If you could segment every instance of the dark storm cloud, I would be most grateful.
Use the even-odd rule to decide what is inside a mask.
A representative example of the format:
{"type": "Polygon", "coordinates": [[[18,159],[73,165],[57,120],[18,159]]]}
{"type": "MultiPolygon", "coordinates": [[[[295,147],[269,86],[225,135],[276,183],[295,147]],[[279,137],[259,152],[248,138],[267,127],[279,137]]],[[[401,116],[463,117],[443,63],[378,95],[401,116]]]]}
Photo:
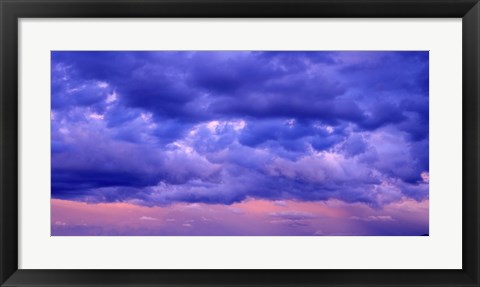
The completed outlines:
{"type": "Polygon", "coordinates": [[[363,202],[375,207],[406,197],[420,200],[428,197],[428,184],[420,174],[428,172],[428,52],[137,52],[52,52],[52,197],[96,202],[132,202],[143,205],[167,205],[173,202],[233,203],[249,198],[308,200],[340,199],[347,202],[363,202]]]}

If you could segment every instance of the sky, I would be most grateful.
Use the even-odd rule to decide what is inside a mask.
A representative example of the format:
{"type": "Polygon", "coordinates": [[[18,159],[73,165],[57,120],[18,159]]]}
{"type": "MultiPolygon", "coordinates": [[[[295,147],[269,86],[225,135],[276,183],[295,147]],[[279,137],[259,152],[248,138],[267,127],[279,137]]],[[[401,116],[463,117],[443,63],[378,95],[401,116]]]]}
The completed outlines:
{"type": "Polygon", "coordinates": [[[429,113],[429,56],[427,51],[51,51],[51,235],[56,236],[134,235],[299,236],[417,236],[428,234],[429,170],[429,142],[428,135],[429,113]]]}

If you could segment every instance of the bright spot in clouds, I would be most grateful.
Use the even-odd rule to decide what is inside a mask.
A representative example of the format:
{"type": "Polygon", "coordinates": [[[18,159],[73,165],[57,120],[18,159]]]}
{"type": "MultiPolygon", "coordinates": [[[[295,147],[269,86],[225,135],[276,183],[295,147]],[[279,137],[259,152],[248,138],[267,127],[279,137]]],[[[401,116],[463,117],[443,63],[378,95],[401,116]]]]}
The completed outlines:
{"type": "Polygon", "coordinates": [[[104,119],[104,115],[101,115],[96,113],[92,113],[88,115],[89,118],[97,120],[102,120],[104,119]]]}
{"type": "Polygon", "coordinates": [[[421,176],[422,180],[427,183],[429,182],[429,172],[423,171],[425,172],[422,172],[420,176],[421,176]]]}

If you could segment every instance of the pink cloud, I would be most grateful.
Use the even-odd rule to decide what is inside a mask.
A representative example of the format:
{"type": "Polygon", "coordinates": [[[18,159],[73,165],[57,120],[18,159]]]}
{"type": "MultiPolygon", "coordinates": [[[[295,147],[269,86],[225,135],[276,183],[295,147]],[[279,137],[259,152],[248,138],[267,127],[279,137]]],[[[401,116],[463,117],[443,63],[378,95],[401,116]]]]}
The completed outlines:
{"type": "Polygon", "coordinates": [[[164,207],[148,207],[125,203],[104,203],[94,204],[54,199],[51,201],[52,213],[52,235],[253,235],[300,235],[304,236],[353,235],[420,235],[428,233],[428,199],[420,202],[409,199],[387,205],[381,209],[376,209],[362,203],[348,203],[337,200],[302,202],[290,200],[280,205],[274,201],[249,199],[242,202],[230,205],[195,203],[179,203],[164,207]]]}

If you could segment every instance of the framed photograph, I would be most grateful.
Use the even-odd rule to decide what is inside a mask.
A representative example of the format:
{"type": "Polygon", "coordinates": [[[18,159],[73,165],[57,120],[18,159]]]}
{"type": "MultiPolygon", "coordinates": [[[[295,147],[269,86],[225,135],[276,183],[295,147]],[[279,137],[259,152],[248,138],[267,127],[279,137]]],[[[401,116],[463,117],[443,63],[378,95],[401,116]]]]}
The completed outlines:
{"type": "Polygon", "coordinates": [[[310,1],[272,0],[245,1],[91,0],[0,0],[1,34],[1,126],[1,197],[0,286],[9,286],[399,286],[480,286],[479,210],[478,180],[480,7],[477,0],[351,1],[310,1]]]}

